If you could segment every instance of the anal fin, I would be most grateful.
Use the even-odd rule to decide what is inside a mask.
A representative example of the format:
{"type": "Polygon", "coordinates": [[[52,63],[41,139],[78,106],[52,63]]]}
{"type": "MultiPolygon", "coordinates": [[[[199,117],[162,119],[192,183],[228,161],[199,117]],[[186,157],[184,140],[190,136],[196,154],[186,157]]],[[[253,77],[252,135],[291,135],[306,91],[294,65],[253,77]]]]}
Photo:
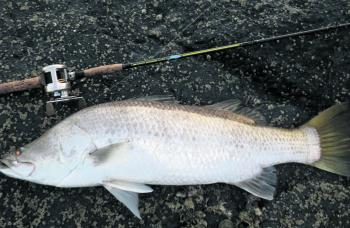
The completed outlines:
{"type": "Polygon", "coordinates": [[[128,208],[134,215],[140,219],[142,219],[141,218],[138,206],[139,204],[139,200],[138,193],[126,191],[115,188],[108,186],[104,186],[110,193],[128,208]]]}
{"type": "Polygon", "coordinates": [[[121,190],[133,192],[140,193],[149,193],[153,191],[154,190],[150,187],[144,184],[138,183],[134,183],[122,181],[112,180],[114,181],[104,181],[103,184],[104,186],[108,186],[113,188],[117,188],[121,190]]]}
{"type": "Polygon", "coordinates": [[[241,182],[233,184],[235,185],[258,197],[263,198],[268,200],[272,200],[273,198],[277,181],[276,171],[274,167],[267,167],[269,168],[264,168],[260,174],[254,178],[241,182]]]}

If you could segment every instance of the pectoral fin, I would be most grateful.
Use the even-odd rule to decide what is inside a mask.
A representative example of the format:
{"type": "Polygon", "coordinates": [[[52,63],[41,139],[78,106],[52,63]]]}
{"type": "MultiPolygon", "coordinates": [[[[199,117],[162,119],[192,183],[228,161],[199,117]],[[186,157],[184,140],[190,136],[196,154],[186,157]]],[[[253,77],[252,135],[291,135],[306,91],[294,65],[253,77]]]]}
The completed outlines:
{"type": "Polygon", "coordinates": [[[104,163],[110,159],[111,157],[115,156],[119,153],[121,153],[129,149],[130,143],[129,141],[123,141],[123,142],[112,144],[103,148],[101,148],[90,153],[90,155],[92,158],[95,164],[98,165],[104,163]]]}
{"type": "Polygon", "coordinates": [[[277,180],[275,169],[274,167],[267,167],[269,168],[264,168],[260,174],[254,178],[243,182],[233,184],[249,192],[254,195],[268,200],[272,200],[275,191],[275,187],[277,180]]]}
{"type": "Polygon", "coordinates": [[[139,198],[137,193],[133,192],[126,191],[115,188],[105,185],[104,187],[116,198],[128,208],[134,215],[140,219],[141,219],[140,213],[138,208],[139,202],[139,198]]]}
{"type": "Polygon", "coordinates": [[[120,181],[104,181],[103,184],[104,186],[108,186],[113,188],[117,188],[121,190],[138,193],[148,193],[153,192],[153,189],[150,187],[144,184],[139,183],[135,183],[120,181]]]}

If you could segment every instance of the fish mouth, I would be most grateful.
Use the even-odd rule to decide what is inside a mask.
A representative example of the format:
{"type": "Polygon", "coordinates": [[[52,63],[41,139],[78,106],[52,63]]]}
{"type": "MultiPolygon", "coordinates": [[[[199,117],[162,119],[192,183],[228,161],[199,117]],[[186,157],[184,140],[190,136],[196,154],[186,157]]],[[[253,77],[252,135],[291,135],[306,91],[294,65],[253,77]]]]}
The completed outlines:
{"type": "Polygon", "coordinates": [[[4,173],[6,175],[20,177],[28,177],[32,175],[32,174],[35,170],[35,166],[33,163],[27,162],[21,162],[16,159],[15,160],[9,159],[3,158],[5,159],[0,159],[0,171],[4,173]]]}
{"type": "Polygon", "coordinates": [[[2,159],[0,159],[0,170],[7,169],[9,168],[7,163],[2,159]]]}
{"type": "Polygon", "coordinates": [[[12,161],[8,159],[0,159],[0,168],[3,169],[10,169],[10,168],[12,165],[14,161],[12,161]]]}

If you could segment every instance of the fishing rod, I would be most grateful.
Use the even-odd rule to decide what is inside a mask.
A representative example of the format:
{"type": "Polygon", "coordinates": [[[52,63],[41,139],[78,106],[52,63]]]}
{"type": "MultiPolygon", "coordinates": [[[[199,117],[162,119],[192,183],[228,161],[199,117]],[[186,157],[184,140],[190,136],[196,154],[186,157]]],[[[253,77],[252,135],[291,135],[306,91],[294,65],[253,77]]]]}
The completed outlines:
{"type": "Polygon", "coordinates": [[[226,45],[226,46],[217,47],[196,51],[171,55],[169,56],[144,60],[132,63],[120,63],[100,66],[78,71],[68,72],[66,66],[61,64],[50,65],[43,68],[43,73],[24,80],[4,83],[0,84],[0,94],[4,94],[44,87],[46,92],[50,95],[50,99],[46,104],[47,113],[50,115],[54,114],[54,109],[53,104],[56,103],[77,100],[80,107],[85,106],[85,102],[84,98],[70,95],[71,86],[71,82],[98,75],[107,74],[133,68],[177,60],[185,58],[222,51],[236,48],[252,46],[259,44],[295,37],[324,32],[350,27],[350,23],[345,23],[303,31],[265,38],[226,45]]]}

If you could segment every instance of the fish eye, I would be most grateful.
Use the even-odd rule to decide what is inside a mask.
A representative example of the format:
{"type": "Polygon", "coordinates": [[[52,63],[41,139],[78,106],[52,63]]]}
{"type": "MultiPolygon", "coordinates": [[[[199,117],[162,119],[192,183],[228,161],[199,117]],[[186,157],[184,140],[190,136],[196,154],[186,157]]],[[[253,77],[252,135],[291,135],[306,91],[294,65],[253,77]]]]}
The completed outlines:
{"type": "Polygon", "coordinates": [[[15,154],[18,158],[22,153],[23,152],[19,149],[17,149],[15,153],[15,154]]]}

